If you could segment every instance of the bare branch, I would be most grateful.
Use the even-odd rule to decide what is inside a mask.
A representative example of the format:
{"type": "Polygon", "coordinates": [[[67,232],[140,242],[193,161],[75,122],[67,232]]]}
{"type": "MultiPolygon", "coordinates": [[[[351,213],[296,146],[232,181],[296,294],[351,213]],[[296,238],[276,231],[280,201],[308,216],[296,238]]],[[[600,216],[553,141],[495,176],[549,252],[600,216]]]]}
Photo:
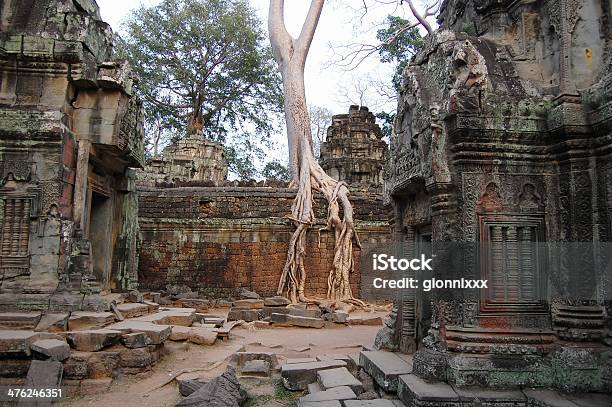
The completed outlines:
{"type": "Polygon", "coordinates": [[[429,7],[427,10],[425,15],[421,15],[421,14],[416,8],[413,3],[413,0],[401,0],[407,2],[412,14],[418,21],[426,30],[428,34],[432,34],[433,30],[426,18],[432,14],[427,13],[429,12],[429,7]]]}

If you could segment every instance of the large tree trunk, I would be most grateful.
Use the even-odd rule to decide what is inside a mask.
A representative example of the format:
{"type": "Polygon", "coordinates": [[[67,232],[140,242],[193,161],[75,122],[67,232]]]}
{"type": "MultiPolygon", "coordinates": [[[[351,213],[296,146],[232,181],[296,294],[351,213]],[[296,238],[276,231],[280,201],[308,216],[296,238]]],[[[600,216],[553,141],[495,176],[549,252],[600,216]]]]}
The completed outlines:
{"type": "Polygon", "coordinates": [[[345,183],[337,181],[327,175],[317,162],[313,153],[312,136],[305,95],[304,78],[305,59],[325,0],[312,0],[309,11],[298,39],[291,38],[284,25],[284,0],[270,0],[269,25],[270,38],[276,60],[282,75],[285,100],[285,111],[290,158],[291,185],[299,188],[292,207],[291,218],[295,222],[296,230],[290,240],[287,260],[278,287],[278,293],[287,295],[292,302],[308,302],[305,293],[306,271],[304,267],[304,257],[306,250],[306,235],[308,230],[315,222],[313,207],[313,191],[320,191],[329,203],[327,229],[335,233],[335,250],[334,259],[328,279],[328,299],[362,303],[353,297],[350,286],[349,276],[353,269],[353,237],[359,243],[355,234],[353,219],[353,210],[348,197],[349,192],[345,183]],[[342,217],[340,217],[340,207],[342,207],[342,217]]]}

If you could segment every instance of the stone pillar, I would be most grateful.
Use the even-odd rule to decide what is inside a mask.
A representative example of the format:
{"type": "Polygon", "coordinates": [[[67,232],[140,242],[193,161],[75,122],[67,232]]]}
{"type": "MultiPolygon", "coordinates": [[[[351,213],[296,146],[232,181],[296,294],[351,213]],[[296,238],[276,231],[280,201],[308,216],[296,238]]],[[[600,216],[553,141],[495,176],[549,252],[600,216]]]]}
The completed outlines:
{"type": "Polygon", "coordinates": [[[78,151],[75,182],[73,208],[74,220],[75,226],[82,231],[86,231],[86,224],[88,216],[86,212],[87,208],[87,197],[88,193],[87,189],[89,166],[89,156],[91,148],[91,141],[86,139],[81,139],[78,143],[78,151]]]}

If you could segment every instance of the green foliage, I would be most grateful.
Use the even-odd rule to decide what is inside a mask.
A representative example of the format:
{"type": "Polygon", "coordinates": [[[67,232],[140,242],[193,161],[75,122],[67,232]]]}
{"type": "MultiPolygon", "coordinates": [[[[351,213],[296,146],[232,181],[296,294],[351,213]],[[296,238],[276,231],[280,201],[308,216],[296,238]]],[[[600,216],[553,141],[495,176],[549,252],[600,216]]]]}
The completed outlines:
{"type": "MultiPolygon", "coordinates": [[[[117,41],[117,56],[124,57],[130,61],[139,77],[138,90],[144,102],[148,133],[175,139],[183,137],[188,133],[201,132],[205,138],[231,145],[235,152],[230,159],[247,159],[248,154],[242,151],[242,139],[258,137],[260,143],[268,140],[282,108],[282,94],[280,78],[268,42],[267,35],[248,0],[162,0],[157,6],[142,7],[133,12],[125,24],[123,38],[117,41]]],[[[243,169],[242,173],[249,174],[251,170],[242,164],[236,164],[243,169]]]]}
{"type": "Polygon", "coordinates": [[[374,115],[381,121],[381,130],[384,138],[387,138],[387,141],[391,139],[392,132],[396,114],[395,112],[390,113],[383,111],[379,112],[374,115]]]}
{"type": "Polygon", "coordinates": [[[377,31],[377,38],[382,44],[379,51],[380,59],[382,63],[394,63],[396,66],[392,82],[396,91],[399,92],[401,85],[403,71],[409,62],[411,57],[423,47],[423,39],[416,27],[409,29],[404,29],[412,24],[408,21],[400,17],[388,15],[387,20],[387,27],[377,31]]]}
{"type": "Polygon", "coordinates": [[[264,179],[274,181],[289,181],[290,176],[289,171],[286,165],[283,165],[279,160],[275,160],[267,163],[262,171],[262,175],[264,179]]]}

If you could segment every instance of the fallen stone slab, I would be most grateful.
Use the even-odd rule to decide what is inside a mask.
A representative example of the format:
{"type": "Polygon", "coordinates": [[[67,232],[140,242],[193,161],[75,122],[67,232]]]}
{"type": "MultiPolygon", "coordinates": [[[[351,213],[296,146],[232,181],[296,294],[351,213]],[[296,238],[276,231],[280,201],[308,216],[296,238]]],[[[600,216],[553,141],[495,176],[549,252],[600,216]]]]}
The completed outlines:
{"type": "Polygon", "coordinates": [[[344,402],[344,407],[395,407],[398,405],[394,401],[386,399],[374,399],[370,400],[348,400],[344,402]]]}
{"type": "Polygon", "coordinates": [[[230,369],[220,376],[213,378],[190,395],[176,404],[176,407],[198,407],[202,406],[213,407],[233,407],[240,406],[247,398],[246,392],[242,389],[234,371],[230,369]]]}
{"type": "Polygon", "coordinates": [[[161,356],[160,348],[162,348],[162,345],[148,345],[147,347],[137,348],[129,349],[131,348],[124,348],[119,353],[119,364],[124,373],[139,373],[147,370],[157,362],[161,356]]]}
{"type": "Polygon", "coordinates": [[[341,386],[317,392],[312,393],[300,398],[299,402],[331,401],[334,400],[347,400],[356,399],[357,397],[356,393],[348,386],[341,386]]]}
{"type": "Polygon", "coordinates": [[[68,330],[72,331],[92,329],[98,329],[115,322],[115,314],[110,312],[99,312],[77,311],[72,312],[68,321],[68,330]]]}
{"type": "Polygon", "coordinates": [[[316,358],[290,358],[292,359],[288,359],[284,362],[287,364],[304,363],[308,363],[320,361],[322,361],[316,358]]]}
{"type": "Polygon", "coordinates": [[[430,405],[434,405],[442,407],[455,407],[460,400],[457,394],[450,385],[443,382],[426,382],[420,378],[411,374],[398,376],[398,389],[397,393],[400,400],[410,406],[430,405]]]}
{"type": "Polygon", "coordinates": [[[306,309],[298,308],[293,305],[291,305],[287,307],[287,308],[290,315],[302,317],[317,318],[321,318],[322,314],[321,310],[319,309],[306,309]]]}
{"type": "Polygon", "coordinates": [[[383,321],[381,317],[377,316],[378,317],[349,317],[346,322],[350,325],[365,325],[376,326],[383,325],[383,321]]]}
{"type": "Polygon", "coordinates": [[[163,344],[170,336],[172,331],[172,327],[168,325],[161,325],[135,320],[126,320],[121,322],[110,325],[106,328],[122,332],[123,334],[128,333],[141,332],[145,334],[147,338],[147,344],[152,345],[156,345],[163,344]]]}
{"type": "Polygon", "coordinates": [[[270,377],[270,363],[264,360],[251,360],[246,362],[245,362],[241,370],[242,375],[250,376],[265,377],[270,377]]]}
{"type": "Polygon", "coordinates": [[[117,305],[117,309],[120,311],[124,318],[133,318],[143,316],[149,314],[149,307],[147,304],[137,303],[123,303],[117,305]]]}
{"type": "Polygon", "coordinates": [[[32,351],[43,355],[52,360],[63,361],[70,356],[70,347],[66,341],[55,339],[43,339],[33,342],[30,346],[32,351]]]}
{"type": "Polygon", "coordinates": [[[258,310],[263,308],[264,306],[264,301],[259,299],[242,299],[233,302],[233,307],[237,309],[254,309],[258,310]]]}
{"type": "Polygon", "coordinates": [[[98,329],[96,330],[70,331],[66,333],[66,338],[71,348],[81,351],[97,351],[114,344],[118,343],[122,334],[122,332],[118,330],[108,329],[98,329]]]}
{"type": "Polygon", "coordinates": [[[143,304],[147,305],[149,309],[149,313],[154,313],[159,311],[160,306],[157,302],[145,300],[144,302],[143,300],[143,304]]]}
{"type": "Polygon", "coordinates": [[[310,383],[307,388],[307,390],[308,394],[312,394],[317,393],[323,391],[319,384],[316,382],[312,383],[310,383]]]}
{"type": "Polygon", "coordinates": [[[272,325],[279,326],[290,326],[292,325],[288,323],[288,313],[272,313],[270,317],[270,321],[272,325]]]}
{"type": "Polygon", "coordinates": [[[541,407],[582,407],[555,391],[542,389],[524,389],[523,392],[526,397],[529,404],[530,405],[541,407]]]}
{"type": "Polygon", "coordinates": [[[9,330],[0,330],[0,356],[11,357],[16,357],[20,355],[27,356],[31,355],[30,345],[36,338],[37,333],[33,331],[9,330]]]}
{"type": "MultiPolygon", "coordinates": [[[[58,361],[48,360],[43,361],[39,360],[32,360],[28,371],[24,388],[35,389],[48,389],[59,388],[61,383],[63,371],[63,367],[62,363],[58,361]]],[[[36,406],[51,406],[53,398],[38,398],[34,400],[36,406]]],[[[32,399],[26,398],[21,398],[16,406],[31,406],[33,401],[32,399]]]]}
{"type": "Polygon", "coordinates": [[[315,401],[311,402],[307,401],[303,402],[298,402],[298,407],[342,407],[342,406],[340,402],[336,400],[332,400],[330,401],[315,401]]]}
{"type": "Polygon", "coordinates": [[[332,388],[344,386],[348,386],[357,394],[363,393],[363,386],[361,382],[350,373],[346,367],[342,367],[340,368],[322,370],[317,373],[317,381],[323,390],[328,390],[332,388]]]}
{"type": "Polygon", "coordinates": [[[360,353],[359,364],[386,392],[393,392],[397,391],[398,381],[398,377],[412,372],[412,365],[392,352],[378,351],[363,351],[360,353]]]}
{"type": "Polygon", "coordinates": [[[289,314],[286,317],[286,323],[293,326],[308,328],[314,328],[319,329],[324,327],[325,321],[319,318],[296,316],[289,314]]]}
{"type": "Polygon", "coordinates": [[[290,304],[291,303],[287,298],[280,296],[275,296],[273,297],[269,297],[264,299],[264,301],[263,305],[266,307],[284,307],[290,304]]]}
{"type": "Polygon", "coordinates": [[[612,394],[590,393],[576,393],[574,394],[568,394],[564,397],[566,397],[573,402],[581,407],[607,407],[612,406],[612,394]]]}
{"type": "Polygon", "coordinates": [[[340,360],[346,362],[347,366],[347,369],[352,372],[356,370],[357,368],[357,364],[355,363],[355,359],[353,356],[346,354],[326,354],[324,355],[320,355],[316,357],[318,361],[325,360],[340,360]]]}
{"type": "Polygon", "coordinates": [[[191,332],[191,328],[190,327],[178,326],[172,326],[172,331],[170,336],[169,339],[173,341],[183,341],[188,340],[191,332]]]}
{"type": "Polygon", "coordinates": [[[69,313],[46,313],[48,314],[43,314],[35,329],[35,331],[39,332],[43,331],[50,332],[64,332],[68,330],[68,319],[70,315],[69,313]]]}
{"type": "Polygon", "coordinates": [[[200,345],[204,345],[209,346],[214,345],[217,338],[217,332],[211,329],[205,328],[191,328],[189,336],[188,341],[200,345]]]}
{"type": "Polygon", "coordinates": [[[308,385],[309,384],[317,381],[317,372],[324,370],[337,368],[346,367],[346,363],[341,361],[329,360],[330,361],[325,361],[305,363],[300,363],[286,364],[281,367],[281,376],[285,387],[290,390],[306,390],[308,385]]]}
{"type": "Polygon", "coordinates": [[[210,301],[202,299],[193,299],[183,298],[178,301],[181,307],[188,308],[192,308],[196,310],[196,312],[207,312],[210,307],[210,301]]]}
{"type": "Polygon", "coordinates": [[[135,318],[136,321],[148,322],[161,325],[170,325],[191,326],[195,320],[196,314],[194,308],[183,308],[187,311],[180,311],[182,308],[175,308],[171,309],[163,309],[159,312],[135,318]]]}
{"type": "Polygon", "coordinates": [[[242,309],[233,307],[230,310],[227,317],[227,321],[237,321],[242,320],[248,322],[255,321],[259,319],[259,314],[258,310],[248,309],[242,309]]]}
{"type": "Polygon", "coordinates": [[[201,379],[181,379],[180,377],[176,379],[179,388],[179,392],[184,398],[190,395],[207,383],[208,382],[201,379]]]}
{"type": "Polygon", "coordinates": [[[146,347],[149,343],[147,335],[143,332],[132,332],[134,333],[129,333],[121,335],[121,341],[124,346],[128,348],[139,348],[146,347]]]}
{"type": "Polygon", "coordinates": [[[222,327],[225,322],[225,318],[219,317],[207,317],[203,319],[203,323],[208,324],[214,324],[215,326],[222,327]]]}
{"type": "Polygon", "coordinates": [[[337,310],[330,314],[330,321],[335,322],[333,323],[343,324],[348,323],[349,316],[349,312],[341,311],[337,310]]]}
{"type": "Polygon", "coordinates": [[[523,405],[526,401],[525,395],[519,390],[498,390],[475,387],[458,388],[453,386],[453,389],[460,398],[462,402],[477,403],[475,402],[485,403],[485,404],[489,402],[512,405],[523,405]]]}
{"type": "Polygon", "coordinates": [[[276,354],[272,352],[256,352],[240,351],[233,354],[230,359],[230,363],[236,366],[244,366],[247,362],[255,360],[262,360],[266,361],[273,370],[277,370],[279,366],[278,360],[276,354]]]}
{"type": "Polygon", "coordinates": [[[29,330],[33,330],[38,324],[41,318],[41,312],[2,312],[0,315],[0,329],[7,329],[11,330],[16,329],[29,330]]]}

